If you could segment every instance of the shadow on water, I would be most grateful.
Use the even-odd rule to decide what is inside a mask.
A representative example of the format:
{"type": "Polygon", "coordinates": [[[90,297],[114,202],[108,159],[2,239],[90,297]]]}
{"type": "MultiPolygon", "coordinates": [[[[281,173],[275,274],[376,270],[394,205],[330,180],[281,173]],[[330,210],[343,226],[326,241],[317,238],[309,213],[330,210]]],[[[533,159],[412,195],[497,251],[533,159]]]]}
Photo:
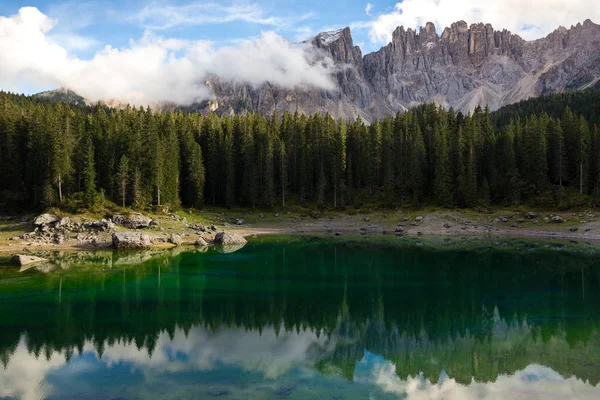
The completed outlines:
{"type": "MultiPolygon", "coordinates": [[[[573,379],[596,386],[600,381],[600,258],[592,247],[515,240],[489,242],[397,240],[299,238],[291,239],[259,239],[236,251],[179,249],[175,252],[126,253],[73,253],[49,255],[53,268],[43,272],[33,269],[24,272],[4,267],[0,270],[0,357],[5,371],[0,373],[0,384],[19,386],[9,377],[39,369],[38,381],[52,386],[61,398],[60,386],[86,397],[86,393],[109,391],[109,387],[130,388],[129,398],[145,398],[140,384],[159,374],[167,382],[196,393],[242,396],[241,388],[253,387],[253,394],[265,390],[277,397],[288,397],[301,390],[344,392],[348,381],[388,395],[407,395],[415,378],[424,389],[451,383],[470,390],[480,390],[473,381],[495,386],[510,378],[513,386],[518,382],[552,381],[573,379]],[[120,377],[105,386],[100,385],[106,374],[120,377]],[[80,376],[76,385],[66,377],[80,376]],[[85,375],[84,363],[95,376],[85,375]]],[[[24,397],[24,388],[0,396],[24,397]]],[[[50,392],[36,385],[36,395],[43,397],[50,392]]],[[[362,393],[348,389],[351,395],[362,393]]]]}

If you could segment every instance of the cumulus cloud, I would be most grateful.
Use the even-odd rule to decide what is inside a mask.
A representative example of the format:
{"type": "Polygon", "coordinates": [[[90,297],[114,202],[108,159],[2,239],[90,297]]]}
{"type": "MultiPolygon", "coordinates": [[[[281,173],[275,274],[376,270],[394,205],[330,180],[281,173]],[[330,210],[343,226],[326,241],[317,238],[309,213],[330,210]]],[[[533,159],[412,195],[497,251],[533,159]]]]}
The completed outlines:
{"type": "Polygon", "coordinates": [[[369,16],[373,15],[371,13],[373,9],[374,5],[371,3],[367,3],[365,10],[365,13],[369,16]]]}
{"type": "Polygon", "coordinates": [[[438,32],[452,23],[463,19],[469,23],[490,23],[497,29],[507,29],[514,33],[521,35],[524,39],[531,40],[545,36],[561,25],[568,27],[589,18],[596,23],[600,22],[600,9],[597,5],[597,0],[531,0],[527,1],[517,0],[405,0],[396,4],[391,12],[379,15],[370,25],[369,37],[373,43],[386,44],[390,41],[393,30],[398,26],[412,27],[423,26],[427,21],[435,22],[438,32]]]}
{"type": "MultiPolygon", "coordinates": [[[[139,40],[130,42],[128,47],[122,48],[105,47],[90,59],[81,59],[72,55],[64,45],[51,34],[57,22],[32,7],[24,7],[14,16],[0,18],[0,88],[13,91],[20,91],[22,87],[67,87],[92,101],[117,101],[139,105],[144,105],[167,101],[183,104],[212,97],[210,91],[203,83],[208,77],[216,75],[222,79],[258,86],[267,81],[286,87],[292,87],[309,85],[328,90],[335,89],[331,79],[332,61],[316,54],[309,44],[294,44],[272,32],[266,32],[257,38],[242,41],[232,46],[215,48],[211,42],[169,39],[148,32],[139,40]]],[[[74,42],[73,46],[85,46],[74,42]]]]}

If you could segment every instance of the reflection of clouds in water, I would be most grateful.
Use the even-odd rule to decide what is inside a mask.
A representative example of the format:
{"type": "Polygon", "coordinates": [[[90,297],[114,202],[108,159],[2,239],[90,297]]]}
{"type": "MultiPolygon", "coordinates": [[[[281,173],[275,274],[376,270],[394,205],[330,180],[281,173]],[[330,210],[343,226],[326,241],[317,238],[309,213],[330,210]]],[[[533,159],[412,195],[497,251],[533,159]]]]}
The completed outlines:
{"type": "Polygon", "coordinates": [[[56,352],[50,352],[48,359],[43,352],[37,357],[28,351],[24,339],[22,339],[14,352],[11,356],[6,368],[0,368],[0,397],[19,398],[23,400],[38,400],[47,397],[51,392],[52,387],[44,382],[46,375],[52,370],[60,367],[66,364],[66,357],[56,352]]]}
{"type": "MultiPolygon", "coordinates": [[[[217,329],[214,333],[198,327],[190,330],[187,336],[182,330],[177,330],[172,341],[166,332],[160,334],[152,358],[144,348],[140,350],[133,344],[116,344],[106,348],[101,360],[110,365],[122,362],[129,362],[135,367],[149,374],[166,371],[201,370],[212,370],[223,364],[240,367],[248,371],[262,372],[267,378],[274,379],[294,368],[313,365],[310,356],[312,350],[325,351],[335,345],[323,336],[319,337],[311,332],[290,333],[281,331],[278,337],[273,328],[263,330],[262,334],[257,331],[247,331],[240,329],[217,329]],[[178,354],[186,357],[177,357],[178,354]]],[[[91,346],[86,350],[94,350],[91,346]]]]}
{"type": "MultiPolygon", "coordinates": [[[[26,400],[46,398],[51,393],[60,394],[66,387],[53,387],[44,379],[53,371],[61,376],[65,382],[77,383],[92,380],[98,368],[126,367],[143,374],[145,379],[127,386],[134,398],[178,398],[198,391],[202,383],[170,378],[168,374],[199,371],[217,371],[225,366],[263,375],[269,381],[253,380],[247,386],[223,383],[216,386],[238,397],[259,396],[265,390],[274,390],[283,385],[296,386],[299,376],[321,382],[321,390],[336,393],[340,387],[328,383],[329,377],[320,376],[313,368],[316,361],[327,359],[336,352],[336,348],[352,344],[356,338],[334,335],[329,339],[309,331],[276,333],[274,327],[266,328],[261,332],[235,328],[225,328],[212,331],[196,326],[186,334],[182,329],[176,329],[172,341],[166,331],[159,335],[151,357],[145,347],[138,349],[134,342],[103,345],[104,351],[98,362],[93,360],[93,355],[98,355],[92,342],[86,342],[84,352],[88,357],[74,357],[73,362],[67,365],[65,353],[55,352],[42,352],[38,358],[28,352],[24,338],[19,344],[5,369],[0,369],[0,397],[14,397],[26,400]]],[[[442,372],[438,383],[432,383],[422,375],[405,379],[399,379],[394,364],[367,352],[364,358],[357,366],[354,374],[355,388],[347,390],[358,395],[360,387],[370,392],[382,390],[389,395],[414,399],[532,399],[563,398],[600,399],[600,386],[593,386],[574,377],[565,378],[548,368],[533,364],[511,375],[500,375],[494,382],[484,383],[473,381],[464,386],[442,372]]],[[[494,313],[494,341],[503,346],[530,334],[530,328],[525,322],[508,324],[497,316],[497,309],[494,313]]],[[[457,341],[472,340],[468,334],[457,341]]],[[[403,340],[396,336],[394,341],[397,345],[403,340]]],[[[106,386],[106,395],[115,388],[106,386]]],[[[425,333],[420,339],[428,343],[425,333]]]]}
{"type": "MultiPolygon", "coordinates": [[[[440,399],[453,400],[481,399],[492,400],[523,399],[600,399],[600,386],[594,386],[574,377],[565,378],[549,368],[534,364],[527,366],[523,371],[518,371],[511,375],[500,375],[495,382],[484,383],[473,381],[467,385],[461,385],[441,371],[440,378],[435,385],[421,375],[416,377],[409,377],[405,380],[400,379],[396,373],[396,368],[393,364],[378,357],[371,357],[375,360],[369,361],[368,373],[355,377],[355,381],[363,383],[374,383],[387,393],[393,393],[411,400],[427,399],[432,400],[440,399]]],[[[365,358],[370,358],[368,354],[365,358]]]]}

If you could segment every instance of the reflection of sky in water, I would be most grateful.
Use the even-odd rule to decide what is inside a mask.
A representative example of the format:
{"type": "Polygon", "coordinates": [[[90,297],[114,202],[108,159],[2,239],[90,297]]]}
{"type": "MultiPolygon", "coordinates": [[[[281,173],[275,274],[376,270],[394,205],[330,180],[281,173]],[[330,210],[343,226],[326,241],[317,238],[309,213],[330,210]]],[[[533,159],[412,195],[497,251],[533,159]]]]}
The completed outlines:
{"type": "MultiPolygon", "coordinates": [[[[536,399],[562,398],[600,399],[600,386],[594,386],[575,377],[564,377],[549,368],[534,364],[508,375],[499,375],[495,381],[486,383],[473,381],[465,385],[460,384],[440,367],[440,377],[435,384],[422,375],[402,378],[396,374],[396,366],[378,355],[366,351],[355,367],[353,382],[343,379],[332,367],[320,374],[315,367],[319,360],[327,360],[340,345],[346,345],[353,340],[334,335],[330,338],[307,331],[298,333],[282,332],[278,335],[273,327],[264,329],[262,333],[240,329],[219,329],[211,331],[196,326],[186,334],[179,328],[171,339],[166,331],[160,334],[151,357],[146,348],[138,349],[134,343],[104,343],[104,352],[100,358],[92,343],[87,343],[82,354],[67,361],[64,353],[42,351],[38,357],[28,351],[25,338],[21,340],[4,369],[0,369],[0,397],[12,397],[27,400],[64,397],[83,398],[100,394],[104,397],[129,399],[156,398],[187,398],[194,395],[230,398],[269,398],[278,397],[301,398],[322,397],[327,394],[350,398],[469,399],[536,399]]],[[[498,319],[496,334],[522,338],[530,333],[523,325],[510,326],[498,319]]]]}

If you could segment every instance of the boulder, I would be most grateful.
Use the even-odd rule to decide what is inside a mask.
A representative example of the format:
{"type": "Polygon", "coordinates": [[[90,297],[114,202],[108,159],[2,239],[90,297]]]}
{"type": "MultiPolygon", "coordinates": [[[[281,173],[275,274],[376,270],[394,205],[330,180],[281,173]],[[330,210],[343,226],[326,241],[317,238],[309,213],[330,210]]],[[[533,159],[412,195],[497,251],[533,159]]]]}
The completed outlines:
{"type": "Polygon", "coordinates": [[[580,229],[577,227],[571,227],[570,230],[570,232],[576,232],[580,229]]]}
{"type": "Polygon", "coordinates": [[[214,242],[218,245],[231,245],[246,244],[247,240],[241,235],[235,233],[229,232],[218,232],[215,237],[214,242]]]}
{"type": "Polygon", "coordinates": [[[195,246],[200,247],[204,247],[208,246],[208,244],[204,238],[200,237],[195,241],[195,246]]]}
{"type": "Polygon", "coordinates": [[[311,216],[312,218],[317,219],[321,218],[321,212],[317,211],[313,212],[312,211],[311,216]]]}
{"type": "Polygon", "coordinates": [[[148,234],[139,232],[117,232],[112,234],[112,243],[114,248],[119,249],[147,249],[152,247],[152,243],[150,238],[148,234]]]}
{"type": "Polygon", "coordinates": [[[245,224],[245,220],[243,219],[236,219],[235,222],[236,225],[240,226],[245,224]]]}
{"type": "Polygon", "coordinates": [[[559,216],[556,216],[552,217],[552,222],[555,223],[563,223],[567,222],[561,217],[559,216]]]}
{"type": "Polygon", "coordinates": [[[72,220],[68,217],[64,217],[55,223],[55,227],[58,228],[65,228],[72,224],[72,220]]]}
{"type": "Polygon", "coordinates": [[[419,216],[414,219],[416,220],[414,221],[419,222],[423,221],[424,218],[421,216],[419,216]]]}
{"type": "Polygon", "coordinates": [[[452,225],[448,223],[445,223],[443,226],[444,228],[449,229],[453,226],[452,225]]]}
{"type": "Polygon", "coordinates": [[[183,241],[180,235],[175,234],[171,234],[169,238],[169,243],[171,243],[175,245],[175,246],[179,246],[182,245],[183,241]]]}
{"type": "Polygon", "coordinates": [[[114,223],[125,227],[131,229],[135,229],[148,228],[152,221],[152,219],[141,214],[136,213],[127,216],[122,214],[118,214],[114,215],[112,219],[114,223]]]}
{"type": "Polygon", "coordinates": [[[14,255],[11,260],[11,261],[14,265],[21,266],[27,266],[38,263],[49,261],[45,259],[40,257],[24,255],[14,255]]]}
{"type": "Polygon", "coordinates": [[[528,213],[524,213],[524,215],[523,215],[525,219],[535,219],[539,216],[536,213],[532,212],[526,212],[528,213]]]}
{"type": "Polygon", "coordinates": [[[40,215],[34,219],[34,225],[39,226],[43,226],[55,223],[59,221],[60,219],[59,217],[53,214],[46,213],[40,215]]]}
{"type": "Polygon", "coordinates": [[[94,229],[102,231],[107,231],[114,230],[116,226],[115,225],[112,221],[105,219],[103,219],[99,221],[96,221],[84,224],[84,228],[94,229]]]}

